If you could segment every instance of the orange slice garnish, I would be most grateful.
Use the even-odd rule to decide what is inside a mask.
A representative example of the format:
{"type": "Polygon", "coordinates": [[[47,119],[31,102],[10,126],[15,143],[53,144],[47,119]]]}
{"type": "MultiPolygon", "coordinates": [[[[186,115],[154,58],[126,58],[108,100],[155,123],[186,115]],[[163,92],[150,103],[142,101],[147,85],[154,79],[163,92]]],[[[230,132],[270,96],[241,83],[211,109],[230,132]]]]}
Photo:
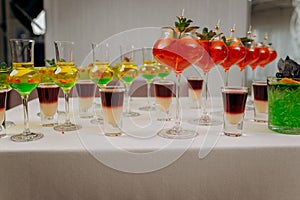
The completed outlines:
{"type": "Polygon", "coordinates": [[[279,82],[283,83],[296,84],[300,84],[300,81],[297,81],[290,78],[284,78],[279,81],[279,82]]]}

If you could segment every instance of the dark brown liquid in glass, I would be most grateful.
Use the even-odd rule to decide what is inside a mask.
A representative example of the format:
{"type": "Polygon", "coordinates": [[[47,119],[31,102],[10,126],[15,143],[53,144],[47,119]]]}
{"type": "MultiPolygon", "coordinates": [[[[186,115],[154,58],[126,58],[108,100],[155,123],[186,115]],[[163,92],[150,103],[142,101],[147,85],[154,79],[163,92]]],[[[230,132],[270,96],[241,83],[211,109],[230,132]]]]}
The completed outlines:
{"type": "Polygon", "coordinates": [[[59,87],[37,87],[37,90],[40,103],[56,103],[58,100],[59,87]]]}
{"type": "Polygon", "coordinates": [[[163,97],[167,98],[168,97],[172,97],[173,95],[174,85],[172,84],[155,84],[155,93],[156,97],[163,97]]]}
{"type": "Polygon", "coordinates": [[[268,101],[267,88],[267,84],[265,83],[255,83],[253,84],[254,98],[255,100],[268,101]]]}
{"type": "Polygon", "coordinates": [[[200,90],[202,89],[203,81],[202,79],[188,79],[188,87],[195,90],[200,90]]]}
{"type": "Polygon", "coordinates": [[[235,114],[244,113],[247,96],[248,93],[246,92],[240,92],[224,91],[226,92],[222,92],[223,98],[223,102],[225,110],[226,113],[230,113],[235,114]]]}
{"type": "Polygon", "coordinates": [[[93,97],[95,93],[96,85],[97,84],[91,83],[77,83],[76,86],[77,92],[79,97],[93,97]]]}
{"type": "Polygon", "coordinates": [[[118,107],[123,105],[124,97],[124,91],[101,91],[100,94],[103,108],[104,107],[118,107]]]}
{"type": "Polygon", "coordinates": [[[6,98],[7,92],[0,92],[0,109],[2,109],[6,107],[6,98]]]}

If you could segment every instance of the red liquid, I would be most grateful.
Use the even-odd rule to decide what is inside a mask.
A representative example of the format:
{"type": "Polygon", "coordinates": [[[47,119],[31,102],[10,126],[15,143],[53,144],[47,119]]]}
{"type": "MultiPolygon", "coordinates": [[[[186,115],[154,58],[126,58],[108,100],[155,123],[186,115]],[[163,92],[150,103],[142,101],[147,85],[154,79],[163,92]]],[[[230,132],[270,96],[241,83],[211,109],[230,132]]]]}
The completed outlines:
{"type": "Polygon", "coordinates": [[[221,63],[221,64],[223,67],[225,72],[229,70],[229,69],[232,65],[236,64],[244,59],[246,55],[246,50],[244,46],[237,44],[234,42],[232,42],[228,47],[228,55],[224,62],[221,63]]]}
{"type": "Polygon", "coordinates": [[[239,92],[231,90],[226,91],[222,92],[223,98],[223,102],[225,110],[226,113],[235,114],[237,114],[244,113],[247,96],[248,93],[246,92],[239,92]]]}
{"type": "Polygon", "coordinates": [[[254,98],[255,100],[268,101],[267,88],[267,83],[253,83],[254,98]]]}
{"type": "Polygon", "coordinates": [[[112,89],[112,90],[101,91],[100,94],[103,108],[104,107],[118,107],[123,106],[124,96],[124,91],[116,91],[112,89]]]}
{"type": "Polygon", "coordinates": [[[155,93],[156,97],[160,97],[169,98],[173,96],[174,92],[173,93],[174,89],[174,84],[162,84],[157,83],[153,84],[155,85],[155,93]]]}
{"type": "Polygon", "coordinates": [[[37,89],[39,101],[41,103],[56,103],[58,100],[59,87],[55,85],[53,86],[48,86],[44,87],[38,86],[37,89]]]}
{"type": "Polygon", "coordinates": [[[201,57],[203,51],[201,47],[197,42],[195,39],[189,38],[185,37],[187,38],[175,39],[171,38],[161,39],[157,40],[153,48],[153,54],[154,56],[159,62],[164,64],[172,68],[177,74],[181,74],[183,70],[184,70],[201,57]]]}
{"type": "Polygon", "coordinates": [[[256,47],[259,48],[260,54],[260,55],[257,61],[251,64],[250,65],[253,71],[254,70],[255,70],[256,67],[269,58],[269,51],[267,47],[256,47]]]}
{"type": "Polygon", "coordinates": [[[6,100],[7,92],[0,92],[0,109],[5,109],[6,107],[6,100]]]}
{"type": "Polygon", "coordinates": [[[277,52],[273,49],[269,49],[269,58],[261,62],[260,65],[262,68],[266,65],[270,63],[275,60],[277,56],[277,52]]]}
{"type": "Polygon", "coordinates": [[[198,40],[198,42],[203,48],[204,50],[202,58],[195,64],[198,66],[202,69],[204,73],[208,73],[211,69],[213,67],[216,65],[217,65],[224,61],[227,57],[227,55],[228,49],[226,45],[223,41],[219,40],[210,41],[206,40],[198,40]]]}
{"type": "Polygon", "coordinates": [[[256,47],[252,48],[246,48],[246,57],[237,64],[239,67],[241,72],[242,71],[243,71],[247,65],[250,65],[255,62],[259,59],[260,53],[259,49],[256,47]]]}
{"type": "Polygon", "coordinates": [[[203,81],[202,79],[194,78],[196,79],[190,78],[188,80],[188,87],[193,89],[196,90],[200,90],[202,89],[203,81]]]}
{"type": "Polygon", "coordinates": [[[96,84],[95,84],[91,82],[80,82],[82,83],[77,83],[76,86],[77,92],[79,97],[93,97],[95,94],[96,84]]]}

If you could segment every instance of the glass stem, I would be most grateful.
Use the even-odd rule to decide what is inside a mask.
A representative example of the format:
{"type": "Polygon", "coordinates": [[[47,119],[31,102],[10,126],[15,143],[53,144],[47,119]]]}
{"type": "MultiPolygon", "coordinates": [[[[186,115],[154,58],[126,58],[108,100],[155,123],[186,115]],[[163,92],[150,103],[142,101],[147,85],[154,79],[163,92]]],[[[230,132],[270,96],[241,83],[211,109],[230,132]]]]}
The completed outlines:
{"type": "Polygon", "coordinates": [[[150,102],[150,94],[151,82],[148,82],[147,80],[147,106],[150,107],[151,107],[150,102]]]}
{"type": "Polygon", "coordinates": [[[70,91],[68,90],[64,90],[65,105],[65,106],[66,117],[65,124],[69,124],[71,123],[70,119],[69,108],[69,97],[70,91]]]}
{"type": "Polygon", "coordinates": [[[224,82],[225,86],[228,86],[228,73],[229,75],[228,71],[229,70],[225,71],[225,81],[224,82]]]}
{"type": "Polygon", "coordinates": [[[204,99],[205,98],[203,102],[203,106],[202,111],[203,109],[203,115],[205,115],[206,117],[207,113],[207,109],[206,111],[208,99],[208,74],[206,71],[204,74],[204,91],[205,89],[204,93],[205,95],[204,99]]]}
{"type": "Polygon", "coordinates": [[[242,70],[241,73],[241,86],[244,87],[245,83],[245,70],[242,70]]]}
{"type": "Polygon", "coordinates": [[[29,128],[29,124],[28,109],[28,99],[29,95],[25,94],[27,95],[22,95],[23,110],[24,118],[24,129],[23,134],[25,135],[29,135],[31,132],[29,128]]]}
{"type": "Polygon", "coordinates": [[[125,93],[127,101],[126,112],[127,114],[131,112],[130,103],[129,86],[130,87],[129,85],[125,84],[125,88],[126,92],[125,93]]]}
{"type": "Polygon", "coordinates": [[[180,100],[179,102],[180,89],[180,86],[181,74],[176,74],[177,80],[176,97],[176,110],[175,121],[175,125],[174,129],[179,130],[181,129],[182,122],[181,117],[180,100]]]}

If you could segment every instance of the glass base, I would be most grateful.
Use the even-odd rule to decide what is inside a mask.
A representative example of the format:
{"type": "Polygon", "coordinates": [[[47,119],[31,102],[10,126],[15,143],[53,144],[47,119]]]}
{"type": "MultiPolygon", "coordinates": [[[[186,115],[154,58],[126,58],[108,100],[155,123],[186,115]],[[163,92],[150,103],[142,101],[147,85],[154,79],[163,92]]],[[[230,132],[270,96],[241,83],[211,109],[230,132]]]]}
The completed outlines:
{"type": "Polygon", "coordinates": [[[92,119],[90,122],[93,124],[104,124],[104,119],[102,118],[94,118],[96,119],[92,119]]]}
{"type": "Polygon", "coordinates": [[[172,121],[174,119],[170,117],[166,117],[164,118],[157,118],[157,121],[172,121]]]}
{"type": "Polygon", "coordinates": [[[125,112],[123,115],[126,117],[136,117],[140,116],[140,113],[134,112],[125,112]]]}
{"type": "Polygon", "coordinates": [[[23,133],[11,136],[11,140],[15,142],[28,142],[37,140],[42,138],[45,136],[41,133],[35,133],[31,132],[31,133],[26,135],[24,134],[23,133]]]}
{"type": "Polygon", "coordinates": [[[55,126],[54,125],[54,130],[59,131],[73,131],[78,130],[82,128],[80,125],[78,125],[71,123],[66,123],[62,124],[59,125],[55,126]]]}
{"type": "Polygon", "coordinates": [[[221,125],[223,122],[219,120],[212,119],[211,117],[207,116],[203,116],[198,119],[194,119],[189,121],[189,123],[197,125],[206,126],[214,126],[221,125]]]}
{"type": "Polygon", "coordinates": [[[300,127],[295,127],[295,128],[283,126],[279,126],[275,125],[269,123],[268,128],[273,131],[278,133],[292,135],[300,135],[300,127]]]}
{"type": "Polygon", "coordinates": [[[155,111],[156,110],[154,106],[143,106],[145,107],[140,107],[139,110],[146,111],[155,111]]]}
{"type": "Polygon", "coordinates": [[[190,139],[195,137],[199,135],[198,134],[196,131],[183,129],[176,129],[175,127],[171,129],[164,129],[158,132],[158,135],[164,138],[171,139],[190,139]]]}
{"type": "Polygon", "coordinates": [[[5,121],[6,130],[7,129],[8,129],[12,127],[16,126],[16,124],[14,122],[10,121],[5,121]]]}

